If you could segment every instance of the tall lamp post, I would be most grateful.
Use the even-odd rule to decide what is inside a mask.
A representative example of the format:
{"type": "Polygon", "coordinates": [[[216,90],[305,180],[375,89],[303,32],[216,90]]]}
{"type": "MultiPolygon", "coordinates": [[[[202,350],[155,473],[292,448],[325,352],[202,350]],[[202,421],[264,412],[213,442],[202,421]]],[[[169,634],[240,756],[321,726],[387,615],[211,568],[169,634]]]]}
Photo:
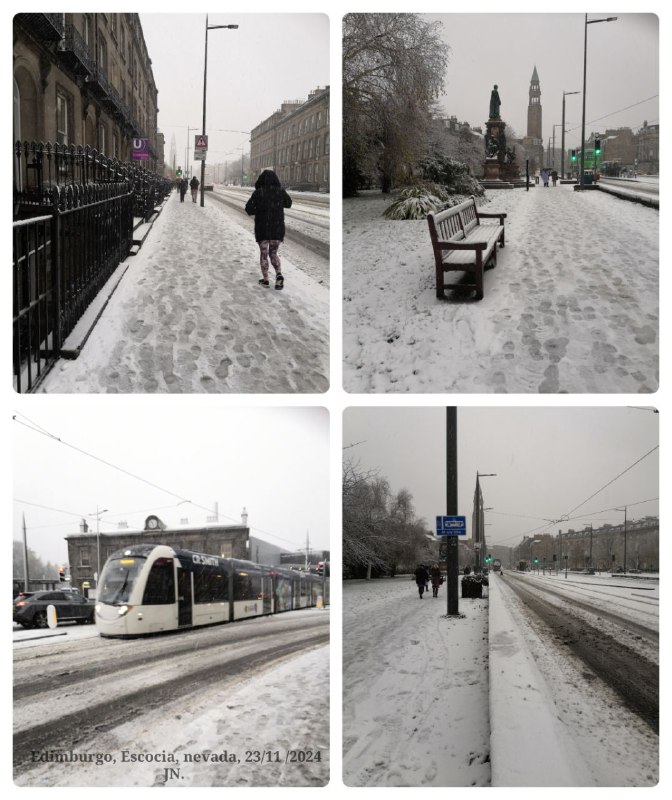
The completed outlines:
{"type": "MultiPolygon", "coordinates": [[[[208,38],[208,31],[212,29],[238,29],[238,24],[222,25],[218,25],[208,26],[208,15],[206,15],[205,38],[205,53],[204,76],[203,101],[203,113],[202,136],[206,137],[206,102],[207,82],[208,38]]],[[[205,159],[201,159],[201,166],[200,201],[200,206],[204,207],[204,190],[205,168],[205,159]]]]}
{"type": "Polygon", "coordinates": [[[587,61],[587,33],[588,25],[596,23],[616,21],[619,17],[611,17],[592,20],[588,20],[588,15],[585,13],[584,36],[584,56],[583,79],[583,91],[581,141],[580,179],[579,185],[582,190],[585,184],[584,166],[585,160],[585,128],[586,106],[586,83],[587,61]]]}
{"type": "Polygon", "coordinates": [[[100,510],[98,507],[95,513],[96,519],[96,533],[97,555],[97,560],[96,587],[96,595],[98,588],[98,580],[99,582],[101,568],[100,567],[100,532],[99,528],[100,516],[110,510],[108,509],[104,509],[100,510]]]}
{"type": "Polygon", "coordinates": [[[580,93],[580,91],[566,92],[563,89],[562,114],[562,130],[561,139],[562,159],[561,178],[565,179],[565,165],[566,161],[565,146],[565,97],[568,95],[572,95],[580,93]]]}

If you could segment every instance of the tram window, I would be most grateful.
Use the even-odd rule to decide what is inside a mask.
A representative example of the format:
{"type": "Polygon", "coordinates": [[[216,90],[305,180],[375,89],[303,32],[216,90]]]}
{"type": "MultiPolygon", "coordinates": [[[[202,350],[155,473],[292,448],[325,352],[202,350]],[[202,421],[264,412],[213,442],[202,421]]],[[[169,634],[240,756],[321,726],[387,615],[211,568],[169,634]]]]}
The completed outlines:
{"type": "Polygon", "coordinates": [[[227,577],[224,573],[207,572],[202,573],[194,573],[194,603],[199,603],[222,602],[228,600],[228,582],[227,577]]]}
{"type": "Polygon", "coordinates": [[[234,600],[256,600],[261,598],[262,592],[261,576],[244,573],[234,573],[234,600]]]}
{"type": "Polygon", "coordinates": [[[154,563],[148,577],[143,598],[143,604],[148,605],[156,605],[171,604],[175,602],[175,589],[173,561],[166,563],[154,563]]]}

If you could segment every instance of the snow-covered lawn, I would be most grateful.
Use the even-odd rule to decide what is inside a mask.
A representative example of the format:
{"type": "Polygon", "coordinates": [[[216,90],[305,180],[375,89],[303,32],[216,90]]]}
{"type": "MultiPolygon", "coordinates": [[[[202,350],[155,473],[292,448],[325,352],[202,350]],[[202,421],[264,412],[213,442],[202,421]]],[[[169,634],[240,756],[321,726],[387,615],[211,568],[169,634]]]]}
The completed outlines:
{"type": "MultiPolygon", "coordinates": [[[[489,191],[486,211],[506,211],[506,248],[498,252],[498,266],[485,272],[485,298],[479,302],[462,298],[437,299],[435,295],[434,260],[426,221],[387,221],[381,214],[391,200],[376,192],[343,201],[344,387],[348,392],[396,392],[651,393],[658,388],[658,211],[596,191],[575,192],[570,184],[559,187],[489,191]]],[[[447,273],[448,280],[454,280],[460,273],[447,273]]]]}
{"type": "Polygon", "coordinates": [[[436,600],[429,591],[420,601],[415,583],[406,575],[391,579],[345,582],[343,589],[343,760],[344,782],[350,786],[484,786],[490,783],[488,705],[487,623],[487,600],[460,600],[460,611],[465,618],[448,618],[445,583],[436,600]]]}

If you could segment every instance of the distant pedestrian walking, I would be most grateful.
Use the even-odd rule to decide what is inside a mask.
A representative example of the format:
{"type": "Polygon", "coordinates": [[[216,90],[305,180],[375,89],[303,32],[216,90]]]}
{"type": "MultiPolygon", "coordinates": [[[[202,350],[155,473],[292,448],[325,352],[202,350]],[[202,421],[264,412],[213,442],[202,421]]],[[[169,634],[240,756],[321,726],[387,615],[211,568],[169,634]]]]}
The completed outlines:
{"type": "Polygon", "coordinates": [[[432,585],[433,597],[438,597],[438,591],[442,581],[441,571],[438,563],[435,562],[432,566],[430,572],[432,585]]]}
{"type": "Polygon", "coordinates": [[[545,168],[541,170],[541,175],[544,187],[548,187],[549,185],[549,169],[545,168]]]}
{"type": "Polygon", "coordinates": [[[553,187],[555,187],[557,182],[558,177],[558,173],[555,169],[551,171],[551,177],[553,185],[553,187]]]}
{"type": "Polygon", "coordinates": [[[255,217],[255,239],[259,245],[262,277],[258,282],[263,286],[269,286],[269,259],[275,271],[275,289],[282,289],[284,285],[284,277],[281,270],[281,262],[277,251],[285,236],[284,208],[291,208],[292,200],[282,187],[279,179],[273,170],[263,170],[255,184],[255,190],[249,199],[245,207],[247,214],[255,217]]]}
{"type": "Polygon", "coordinates": [[[199,182],[195,175],[194,175],[191,180],[189,184],[191,191],[192,198],[192,202],[196,203],[197,199],[197,194],[199,186],[199,182]]]}
{"type": "Polygon", "coordinates": [[[420,599],[422,599],[425,588],[429,580],[429,574],[426,568],[423,564],[419,564],[415,571],[415,579],[419,594],[420,599]]]}
{"type": "Polygon", "coordinates": [[[183,202],[188,188],[188,183],[185,177],[179,182],[179,187],[180,201],[183,202]]]}

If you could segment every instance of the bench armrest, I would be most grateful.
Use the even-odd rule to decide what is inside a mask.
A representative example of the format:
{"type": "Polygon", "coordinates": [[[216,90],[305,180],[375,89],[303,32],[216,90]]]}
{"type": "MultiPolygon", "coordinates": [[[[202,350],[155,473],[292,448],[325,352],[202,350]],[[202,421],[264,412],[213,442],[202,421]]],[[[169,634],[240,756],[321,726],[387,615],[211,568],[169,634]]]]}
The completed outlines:
{"type": "Polygon", "coordinates": [[[507,213],[485,213],[477,212],[477,218],[499,218],[500,224],[504,224],[503,220],[507,217],[507,213]]]}

